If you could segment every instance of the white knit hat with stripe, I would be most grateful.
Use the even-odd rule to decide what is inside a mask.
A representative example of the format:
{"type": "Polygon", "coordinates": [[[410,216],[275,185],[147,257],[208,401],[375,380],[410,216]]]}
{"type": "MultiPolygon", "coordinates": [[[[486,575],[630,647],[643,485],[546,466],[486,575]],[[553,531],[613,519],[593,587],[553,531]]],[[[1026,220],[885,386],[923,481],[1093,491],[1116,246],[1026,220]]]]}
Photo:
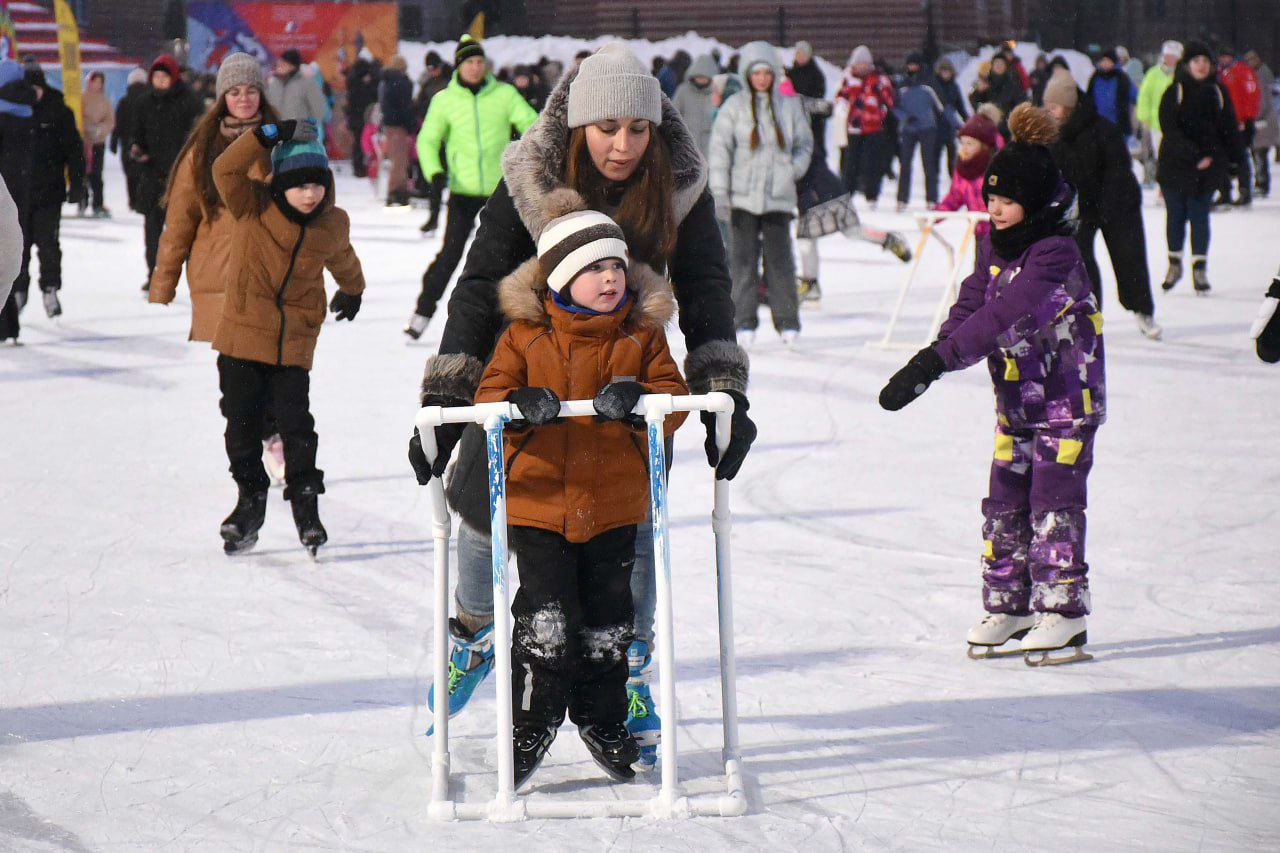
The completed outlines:
{"type": "Polygon", "coordinates": [[[625,264],[628,258],[625,237],[620,227],[608,215],[592,210],[579,210],[554,219],[544,228],[538,240],[537,251],[541,270],[551,290],[559,293],[587,266],[608,258],[620,258],[625,264]]]}

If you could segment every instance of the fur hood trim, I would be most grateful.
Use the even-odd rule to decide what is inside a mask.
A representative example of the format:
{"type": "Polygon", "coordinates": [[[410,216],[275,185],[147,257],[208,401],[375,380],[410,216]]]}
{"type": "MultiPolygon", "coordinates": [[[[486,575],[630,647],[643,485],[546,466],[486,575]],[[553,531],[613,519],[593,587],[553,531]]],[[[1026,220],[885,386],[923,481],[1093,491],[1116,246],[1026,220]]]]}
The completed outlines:
{"type": "Polygon", "coordinates": [[[695,394],[703,394],[715,391],[729,391],[746,392],[749,369],[749,359],[744,349],[735,342],[724,340],[706,342],[687,354],[684,365],[684,373],[691,392],[695,394]]]}
{"type": "Polygon", "coordinates": [[[437,395],[465,401],[469,404],[473,399],[483,374],[484,364],[473,356],[464,353],[437,354],[428,358],[425,365],[419,400],[420,405],[427,405],[425,401],[428,395],[437,395]]]}
{"type": "MultiPolygon", "coordinates": [[[[535,241],[552,218],[544,208],[544,200],[551,191],[561,186],[570,133],[567,121],[569,86],[578,73],[577,67],[565,73],[549,97],[540,115],[519,140],[508,146],[503,157],[503,173],[507,187],[521,220],[535,241]]],[[[670,150],[674,182],[673,205],[677,222],[682,222],[700,197],[707,183],[707,165],[683,119],[664,93],[661,97],[662,121],[654,130],[663,136],[670,150]]]]}
{"type": "MultiPolygon", "coordinates": [[[[663,330],[674,316],[676,305],[672,288],[667,279],[642,262],[630,260],[627,271],[627,285],[635,301],[623,323],[623,329],[629,331],[663,330]]],[[[549,328],[552,322],[545,303],[549,289],[536,257],[528,260],[500,282],[498,293],[500,307],[508,320],[525,322],[549,328]]]]}

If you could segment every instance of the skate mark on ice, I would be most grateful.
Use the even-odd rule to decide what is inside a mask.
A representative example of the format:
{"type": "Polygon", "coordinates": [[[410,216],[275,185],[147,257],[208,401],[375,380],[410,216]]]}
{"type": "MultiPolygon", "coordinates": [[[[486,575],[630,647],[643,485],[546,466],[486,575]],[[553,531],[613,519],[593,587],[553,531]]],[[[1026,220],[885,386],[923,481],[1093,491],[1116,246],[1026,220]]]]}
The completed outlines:
{"type": "Polygon", "coordinates": [[[85,853],[89,851],[76,834],[37,815],[24,800],[7,790],[0,790],[0,849],[20,849],[24,842],[55,846],[61,849],[85,853]]]}

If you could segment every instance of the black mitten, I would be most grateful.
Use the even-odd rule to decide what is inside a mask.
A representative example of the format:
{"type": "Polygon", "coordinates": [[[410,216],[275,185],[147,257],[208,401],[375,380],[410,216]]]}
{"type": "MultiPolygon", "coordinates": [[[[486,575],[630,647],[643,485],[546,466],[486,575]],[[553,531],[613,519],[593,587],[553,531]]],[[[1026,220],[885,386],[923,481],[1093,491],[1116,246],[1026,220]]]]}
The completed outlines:
{"type": "Polygon", "coordinates": [[[706,412],[701,413],[700,418],[707,432],[704,448],[709,464],[716,469],[716,479],[732,480],[739,471],[751,446],[757,435],[757,427],[747,414],[749,402],[744,393],[731,390],[724,392],[734,399],[735,405],[731,418],[731,431],[730,442],[723,455],[719,454],[716,444],[714,413],[706,412]]]}
{"type": "Polygon", "coordinates": [[[559,415],[560,401],[557,395],[546,387],[526,387],[516,389],[509,393],[507,401],[516,407],[524,421],[531,425],[543,425],[549,423],[559,415]]]}
{"type": "Polygon", "coordinates": [[[945,365],[940,355],[931,347],[926,347],[913,356],[904,367],[894,374],[879,394],[879,403],[885,410],[898,411],[924,393],[930,384],[939,378],[945,371],[945,365]]]}
{"type": "Polygon", "coordinates": [[[330,303],[330,309],[335,315],[337,321],[345,320],[352,321],[359,311],[362,303],[362,294],[349,294],[339,289],[334,295],[330,303]]]}
{"type": "MultiPolygon", "coordinates": [[[[440,477],[447,466],[454,448],[462,436],[466,424],[443,424],[434,428],[437,445],[437,456],[433,464],[428,463],[422,445],[419,431],[415,429],[408,448],[408,457],[420,485],[427,485],[432,476],[440,477]]],[[[423,406],[468,406],[470,402],[462,399],[429,393],[423,400],[423,406]]]]}
{"type": "Polygon", "coordinates": [[[632,426],[641,426],[644,422],[643,417],[632,413],[641,396],[645,393],[644,386],[634,381],[622,381],[608,384],[597,392],[593,401],[593,406],[600,420],[609,421],[622,421],[632,426]]]}

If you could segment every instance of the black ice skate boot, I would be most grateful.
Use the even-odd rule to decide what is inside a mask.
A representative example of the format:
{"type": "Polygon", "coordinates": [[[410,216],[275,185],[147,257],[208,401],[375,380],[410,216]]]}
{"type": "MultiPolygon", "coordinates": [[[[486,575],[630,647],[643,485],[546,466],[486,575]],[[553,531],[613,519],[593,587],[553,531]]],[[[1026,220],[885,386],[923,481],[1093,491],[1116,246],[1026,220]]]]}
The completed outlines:
{"type": "Polygon", "coordinates": [[[623,723],[609,723],[600,725],[584,725],[579,727],[579,734],[595,762],[613,779],[619,781],[628,781],[635,778],[635,771],[631,766],[640,758],[640,749],[623,723]]]}
{"type": "Polygon", "coordinates": [[[318,491],[313,488],[303,488],[294,491],[289,498],[293,516],[300,540],[309,553],[314,558],[319,548],[327,542],[327,533],[319,518],[318,511],[318,491]]]}
{"type": "Polygon", "coordinates": [[[1207,259],[1203,256],[1192,256],[1192,278],[1195,293],[1199,296],[1207,296],[1212,288],[1207,278],[1207,259]]]}
{"type": "Polygon", "coordinates": [[[555,739],[558,732],[556,727],[517,725],[513,727],[513,739],[514,789],[519,790],[541,763],[555,739]]]}
{"type": "Polygon", "coordinates": [[[231,513],[222,523],[220,531],[224,542],[224,552],[228,555],[235,555],[247,552],[255,546],[258,538],[258,533],[264,523],[268,491],[240,485],[237,504],[231,513]]]}
{"type": "Polygon", "coordinates": [[[1167,292],[1173,289],[1182,277],[1183,273],[1182,255],[1171,253],[1168,256],[1169,264],[1169,268],[1165,278],[1162,284],[1162,289],[1167,292]]]}
{"type": "Polygon", "coordinates": [[[908,245],[901,235],[896,232],[888,232],[881,244],[882,249],[890,252],[901,261],[905,263],[912,259],[912,252],[908,245]]]}

